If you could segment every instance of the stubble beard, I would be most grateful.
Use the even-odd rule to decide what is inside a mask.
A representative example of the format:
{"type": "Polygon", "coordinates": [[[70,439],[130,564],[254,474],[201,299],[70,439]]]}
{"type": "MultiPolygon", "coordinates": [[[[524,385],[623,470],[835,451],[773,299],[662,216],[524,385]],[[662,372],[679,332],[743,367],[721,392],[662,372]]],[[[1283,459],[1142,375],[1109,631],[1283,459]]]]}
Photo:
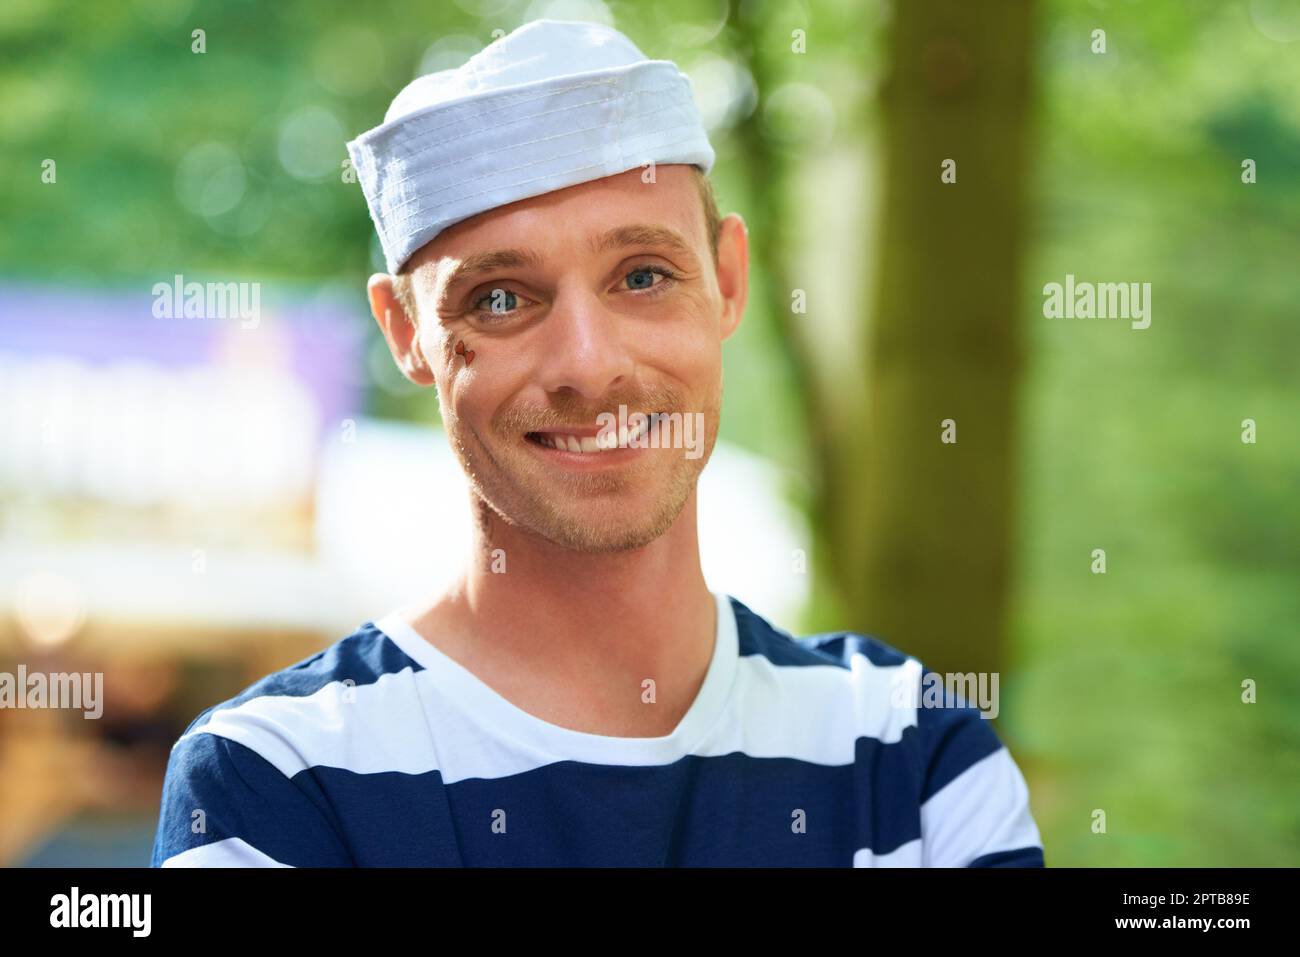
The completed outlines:
{"type": "MultiPolygon", "coordinates": [[[[642,548],[660,538],[678,520],[716,443],[721,397],[721,383],[704,411],[705,440],[701,456],[688,459],[685,449],[646,449],[646,469],[636,465],[613,474],[590,473],[570,475],[564,483],[555,482],[552,473],[521,449],[506,456],[494,455],[492,444],[483,442],[476,431],[457,418],[445,417],[449,438],[468,480],[480,521],[496,518],[563,549],[588,553],[614,553],[642,548]],[[648,491],[656,499],[651,503],[630,493],[644,474],[652,477],[648,491]],[[581,508],[566,508],[564,503],[593,498],[605,499],[603,503],[588,502],[581,508]],[[673,457],[666,479],[661,478],[663,456],[673,457]]],[[[495,444],[521,441],[518,434],[495,436],[495,444]]]]}

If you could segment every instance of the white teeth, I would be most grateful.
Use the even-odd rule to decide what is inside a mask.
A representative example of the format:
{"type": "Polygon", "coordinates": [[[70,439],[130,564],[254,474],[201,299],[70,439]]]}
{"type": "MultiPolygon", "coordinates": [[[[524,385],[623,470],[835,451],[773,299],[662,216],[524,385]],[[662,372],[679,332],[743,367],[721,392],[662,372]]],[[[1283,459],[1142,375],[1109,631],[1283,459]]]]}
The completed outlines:
{"type": "Polygon", "coordinates": [[[543,446],[578,453],[593,453],[609,449],[630,447],[631,442],[638,441],[649,432],[649,420],[647,416],[639,427],[634,429],[620,428],[617,432],[605,431],[593,436],[578,437],[573,435],[557,433],[532,433],[543,446]]]}

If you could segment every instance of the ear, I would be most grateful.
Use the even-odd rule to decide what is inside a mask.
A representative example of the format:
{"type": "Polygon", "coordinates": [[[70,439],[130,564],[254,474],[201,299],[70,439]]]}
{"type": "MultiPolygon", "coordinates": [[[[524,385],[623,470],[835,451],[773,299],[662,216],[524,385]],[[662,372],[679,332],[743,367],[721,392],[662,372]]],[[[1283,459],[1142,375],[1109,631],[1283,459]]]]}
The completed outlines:
{"type": "Polygon", "coordinates": [[[740,323],[747,303],[748,293],[749,252],[746,226],[742,217],[737,213],[731,213],[722,219],[719,225],[718,255],[716,268],[718,285],[723,301],[720,330],[722,339],[730,337],[740,323]]]}
{"type": "Polygon", "coordinates": [[[391,277],[387,274],[378,273],[371,276],[367,285],[368,296],[372,313],[381,330],[398,367],[407,379],[418,385],[426,386],[434,384],[434,376],[420,349],[417,325],[413,316],[408,316],[393,289],[391,277]]]}

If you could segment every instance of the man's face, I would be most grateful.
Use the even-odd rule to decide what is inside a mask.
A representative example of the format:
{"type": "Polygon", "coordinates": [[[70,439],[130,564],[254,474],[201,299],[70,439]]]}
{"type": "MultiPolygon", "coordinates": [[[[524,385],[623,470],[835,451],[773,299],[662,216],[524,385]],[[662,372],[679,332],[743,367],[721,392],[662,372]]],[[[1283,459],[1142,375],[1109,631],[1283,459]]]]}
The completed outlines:
{"type": "Polygon", "coordinates": [[[655,169],[655,183],[645,183],[640,168],[501,207],[447,228],[412,259],[418,319],[412,350],[436,383],[445,427],[475,493],[506,521],[565,548],[589,552],[639,548],[664,534],[681,512],[716,441],[722,390],[721,342],[733,331],[743,310],[746,258],[743,224],[728,216],[716,269],[691,167],[669,164],[655,169]],[[609,425],[638,424],[635,414],[680,413],[671,419],[658,418],[660,445],[673,440],[678,447],[636,448],[631,440],[608,447],[618,436],[609,425]]]}

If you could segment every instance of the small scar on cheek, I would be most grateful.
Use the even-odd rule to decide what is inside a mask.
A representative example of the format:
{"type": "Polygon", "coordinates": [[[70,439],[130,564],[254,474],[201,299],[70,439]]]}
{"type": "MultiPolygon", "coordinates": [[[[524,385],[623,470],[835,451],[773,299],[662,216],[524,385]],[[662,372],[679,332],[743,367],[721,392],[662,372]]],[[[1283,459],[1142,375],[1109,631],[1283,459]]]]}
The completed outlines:
{"type": "Polygon", "coordinates": [[[455,354],[464,357],[466,366],[469,366],[473,361],[476,355],[476,352],[467,348],[462,340],[458,340],[455,347],[455,354]]]}

